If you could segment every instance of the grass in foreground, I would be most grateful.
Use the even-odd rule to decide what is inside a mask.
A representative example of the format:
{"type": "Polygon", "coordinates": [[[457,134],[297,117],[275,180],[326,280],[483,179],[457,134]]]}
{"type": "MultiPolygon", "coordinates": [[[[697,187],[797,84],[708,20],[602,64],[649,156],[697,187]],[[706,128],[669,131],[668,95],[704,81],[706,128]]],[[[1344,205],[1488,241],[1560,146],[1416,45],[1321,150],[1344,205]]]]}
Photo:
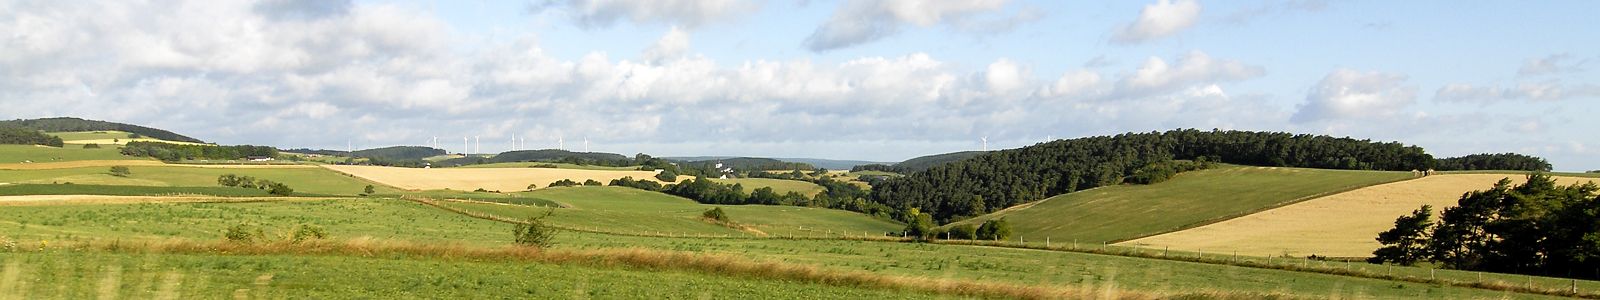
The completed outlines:
{"type": "Polygon", "coordinates": [[[955,223],[977,225],[988,219],[1005,217],[1014,228],[1014,232],[1029,240],[1043,240],[1047,238],[1060,242],[1078,241],[1084,243],[1114,242],[1183,229],[1232,218],[1274,207],[1362,187],[1412,178],[1411,172],[1394,172],[1252,167],[1224,165],[1216,168],[1182,173],[1168,181],[1151,185],[1124,185],[1105,187],[1066,194],[955,223]]]}

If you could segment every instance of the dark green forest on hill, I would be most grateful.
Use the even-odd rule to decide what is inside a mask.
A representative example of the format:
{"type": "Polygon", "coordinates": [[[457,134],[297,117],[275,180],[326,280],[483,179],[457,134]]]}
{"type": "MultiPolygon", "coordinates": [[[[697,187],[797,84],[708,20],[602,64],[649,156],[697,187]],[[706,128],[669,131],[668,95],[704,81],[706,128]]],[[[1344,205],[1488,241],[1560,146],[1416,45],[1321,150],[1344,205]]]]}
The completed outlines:
{"type": "Polygon", "coordinates": [[[264,146],[241,145],[235,146],[200,145],[185,145],[157,142],[130,142],[121,149],[122,154],[131,156],[150,157],[165,161],[194,160],[198,159],[219,160],[230,160],[241,159],[252,156],[277,157],[278,151],[274,147],[264,146]]]}
{"type": "Polygon", "coordinates": [[[1427,169],[1435,164],[1434,158],[1419,147],[1350,138],[1271,132],[1229,131],[1203,131],[1190,129],[1161,132],[1138,133],[1060,140],[1023,148],[998,151],[939,166],[904,177],[889,180],[873,188],[870,200],[894,208],[899,212],[914,208],[931,215],[935,222],[946,223],[961,218],[980,215],[1014,205],[1041,200],[1047,197],[1096,187],[1120,184],[1147,166],[1175,160],[1195,160],[1247,165],[1365,170],[1402,170],[1427,169]]]}
{"type": "Polygon", "coordinates": [[[416,146],[395,146],[389,147],[360,150],[350,153],[350,156],[361,158],[366,158],[378,160],[417,160],[446,154],[445,150],[428,147],[416,146]]]}
{"type": "Polygon", "coordinates": [[[0,144],[37,145],[42,145],[58,147],[64,146],[61,138],[42,133],[38,130],[16,126],[0,124],[0,144]]]}
{"type": "Polygon", "coordinates": [[[16,126],[49,132],[96,131],[120,131],[138,134],[146,137],[171,141],[199,143],[205,143],[200,140],[165,130],[135,125],[121,123],[66,117],[48,118],[0,121],[0,124],[16,126]]]}
{"type": "Polygon", "coordinates": [[[1476,154],[1459,157],[1445,158],[1437,160],[1436,170],[1443,171],[1496,170],[1550,171],[1554,167],[1543,158],[1513,153],[1501,153],[1499,154],[1476,154]]]}

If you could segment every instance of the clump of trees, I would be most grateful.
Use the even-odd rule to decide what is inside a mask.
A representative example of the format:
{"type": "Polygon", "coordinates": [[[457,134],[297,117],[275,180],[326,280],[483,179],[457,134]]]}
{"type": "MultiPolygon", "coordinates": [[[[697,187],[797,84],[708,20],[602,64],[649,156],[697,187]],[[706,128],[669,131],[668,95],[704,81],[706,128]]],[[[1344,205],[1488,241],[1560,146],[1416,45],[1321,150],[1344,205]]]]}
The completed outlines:
{"type": "Polygon", "coordinates": [[[779,194],[769,187],[758,188],[747,193],[741,184],[722,184],[703,177],[698,177],[675,184],[663,184],[648,180],[636,180],[629,176],[609,182],[610,186],[620,186],[660,192],[687,198],[705,204],[741,205],[746,204],[773,205],[785,205],[839,209],[853,211],[885,218],[889,216],[888,207],[866,201],[867,193],[858,186],[845,182],[822,178],[808,181],[824,187],[825,191],[811,197],[795,192],[779,194]]]}
{"type": "Polygon", "coordinates": [[[293,193],[293,189],[285,184],[265,179],[259,179],[249,176],[242,176],[231,174],[219,175],[218,182],[219,185],[228,187],[249,188],[267,190],[270,195],[291,196],[293,193]]]}
{"type": "Polygon", "coordinates": [[[1511,180],[1503,179],[1489,189],[1467,193],[1458,200],[1457,206],[1444,209],[1437,222],[1432,221],[1432,207],[1424,206],[1409,215],[1398,218],[1395,227],[1380,234],[1377,239],[1384,246],[1374,252],[1370,262],[1408,265],[1419,262],[1433,262],[1447,268],[1493,272],[1600,278],[1600,234],[1600,196],[1596,195],[1600,188],[1592,183],[1558,186],[1555,180],[1544,174],[1532,174],[1523,184],[1513,186],[1511,180]]]}
{"type": "Polygon", "coordinates": [[[599,186],[603,185],[602,183],[593,179],[586,179],[583,183],[583,185],[588,186],[599,186]]]}
{"type": "Polygon", "coordinates": [[[10,125],[0,125],[0,144],[39,145],[58,147],[62,147],[65,143],[58,137],[42,133],[38,130],[10,125]]]}
{"type": "Polygon", "coordinates": [[[83,149],[100,149],[103,148],[99,145],[95,143],[87,143],[82,146],[83,149]]]}
{"type": "Polygon", "coordinates": [[[547,187],[568,187],[581,185],[577,182],[569,179],[562,179],[551,183],[547,187]]]}
{"type": "Polygon", "coordinates": [[[1128,177],[1127,182],[1137,184],[1153,184],[1163,182],[1182,172],[1212,168],[1215,164],[1206,157],[1199,157],[1192,161],[1180,161],[1172,160],[1154,163],[1139,168],[1134,171],[1132,175],[1128,177]]]}
{"type": "Polygon", "coordinates": [[[515,245],[542,248],[547,248],[554,245],[554,239],[557,233],[557,229],[545,223],[544,219],[552,214],[554,209],[552,208],[542,215],[534,216],[514,225],[513,230],[515,245]]]}
{"type": "Polygon", "coordinates": [[[108,171],[110,175],[118,177],[126,177],[132,174],[129,168],[125,166],[111,166],[108,171]]]}
{"type": "Polygon", "coordinates": [[[1543,158],[1513,153],[1502,153],[1498,154],[1475,154],[1457,157],[1438,159],[1434,169],[1441,171],[1468,170],[1509,170],[1542,171],[1547,172],[1552,169],[1552,165],[1543,158]]]}
{"type": "MultiPolygon", "coordinates": [[[[1121,184],[1147,166],[1177,160],[1197,160],[1203,157],[1212,162],[1250,165],[1375,170],[1399,170],[1428,169],[1436,162],[1419,147],[1400,144],[1324,136],[1268,132],[1232,131],[1202,131],[1189,129],[1060,140],[1017,149],[981,153],[974,157],[942,164],[904,177],[887,180],[873,187],[869,201],[892,208],[896,218],[906,222],[910,218],[902,213],[913,207],[931,215],[936,223],[945,223],[1048,197],[1096,187],[1121,184]]],[[[1158,168],[1149,170],[1147,179],[1159,179],[1165,170],[1158,168]]]]}
{"type": "Polygon", "coordinates": [[[669,170],[663,170],[655,175],[654,177],[664,182],[673,182],[677,180],[678,175],[675,171],[669,170]]]}
{"type": "Polygon", "coordinates": [[[720,222],[730,222],[730,220],[725,212],[719,207],[703,212],[702,217],[709,220],[720,222]]]}
{"type": "Polygon", "coordinates": [[[268,146],[254,146],[248,145],[228,146],[177,144],[157,142],[129,142],[121,150],[122,154],[131,156],[150,157],[165,161],[174,161],[198,159],[225,160],[240,159],[251,156],[278,157],[278,150],[268,146]]]}

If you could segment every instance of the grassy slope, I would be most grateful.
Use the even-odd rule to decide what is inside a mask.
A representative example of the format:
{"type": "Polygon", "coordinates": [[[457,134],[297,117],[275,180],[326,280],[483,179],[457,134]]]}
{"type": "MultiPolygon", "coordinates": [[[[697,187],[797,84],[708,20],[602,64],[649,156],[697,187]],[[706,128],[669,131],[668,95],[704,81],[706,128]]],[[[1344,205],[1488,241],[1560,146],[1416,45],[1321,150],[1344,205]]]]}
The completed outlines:
{"type": "Polygon", "coordinates": [[[135,139],[127,137],[131,133],[120,131],[86,131],[82,132],[54,132],[49,134],[62,138],[65,143],[73,143],[77,144],[90,143],[101,143],[103,147],[114,143],[120,145],[135,141],[162,142],[180,144],[199,144],[195,143],[169,141],[147,137],[142,137],[135,139]]]}
{"type": "MultiPolygon", "coordinates": [[[[1424,298],[1500,298],[1502,292],[1296,272],[1076,253],[968,246],[827,240],[655,238],[564,232],[557,237],[557,248],[645,248],[723,254],[758,260],[816,265],[825,269],[869,271],[881,274],[1088,287],[1114,285],[1119,289],[1158,291],[1194,291],[1217,290],[1290,293],[1311,297],[1424,298]]],[[[269,233],[302,223],[324,225],[335,240],[363,236],[429,242],[452,242],[476,245],[505,245],[510,239],[508,224],[470,218],[408,202],[391,200],[326,200],[212,204],[141,204],[9,207],[0,211],[0,227],[27,246],[40,239],[59,240],[162,238],[174,236],[196,239],[218,239],[221,228],[242,220],[269,223],[269,233]]],[[[324,279],[345,276],[356,278],[338,285],[323,286],[312,283],[273,285],[289,289],[352,289],[419,284],[413,276],[395,275],[376,277],[367,274],[410,274],[408,265],[421,264],[424,270],[452,270],[431,262],[373,259],[297,257],[233,257],[205,259],[197,268],[218,269],[212,272],[252,271],[237,275],[179,272],[197,277],[230,278],[231,282],[247,282],[264,273],[300,278],[298,274],[324,279]]],[[[449,281],[450,276],[425,276],[421,284],[460,284],[509,276],[499,272],[493,277],[465,277],[468,281],[449,281]]],[[[28,259],[27,267],[35,271],[39,261],[76,261],[52,254],[28,259]]],[[[51,276],[42,286],[83,286],[77,281],[51,276]]],[[[1440,278],[1472,279],[1472,272],[1439,271],[1440,278]]],[[[629,277],[634,282],[658,282],[649,271],[627,271],[647,277],[629,277]]],[[[473,266],[492,269],[516,267],[539,268],[525,264],[485,264],[473,266]]],[[[1540,278],[1536,283],[1542,286],[1565,286],[1566,280],[1540,278]]],[[[156,255],[131,260],[162,262],[183,257],[156,255]]],[[[1423,268],[1395,268],[1396,274],[1429,274],[1423,268]]],[[[1522,282],[1525,277],[1488,274],[1487,278],[1522,282]]],[[[158,263],[158,270],[185,270],[189,268],[158,263]]],[[[451,291],[424,287],[418,296],[451,291]]],[[[97,263],[84,265],[91,274],[103,274],[97,263]]],[[[1584,281],[1579,286],[1587,290],[1600,288],[1600,283],[1584,281]]],[[[99,282],[98,276],[84,281],[99,282]]],[[[136,270],[125,265],[123,272],[136,270]]],[[[1358,263],[1356,268],[1373,268],[1358,263]]]]}
{"type": "MultiPolygon", "coordinates": [[[[734,229],[701,220],[701,213],[714,207],[722,207],[733,221],[767,234],[785,236],[823,234],[833,231],[837,235],[848,233],[855,236],[867,231],[879,236],[884,232],[901,230],[902,225],[851,212],[826,209],[783,206],[748,205],[706,205],[687,199],[660,193],[621,187],[567,187],[546,189],[518,194],[523,197],[542,199],[560,203],[569,208],[555,210],[549,220],[559,226],[609,232],[641,234],[697,234],[743,236],[761,234],[734,229]]],[[[453,207],[515,218],[524,218],[543,213],[546,209],[519,206],[467,203],[446,203],[453,207]]]]}
{"type": "Polygon", "coordinates": [[[1410,172],[1389,172],[1223,166],[1213,169],[1183,173],[1168,181],[1152,185],[1126,185],[1107,187],[1066,194],[967,220],[955,224],[977,224],[994,217],[1005,217],[1011,224],[1015,233],[1032,240],[1051,239],[1064,242],[1075,240],[1086,243],[1124,240],[1172,231],[1230,218],[1314,197],[1371,185],[1411,178],[1410,172]]]}
{"type": "Polygon", "coordinates": [[[101,195],[124,196],[151,196],[181,194],[188,195],[200,195],[233,197],[270,196],[266,190],[224,187],[166,187],[132,186],[65,184],[9,184],[0,186],[0,196],[25,195],[101,195]]]}
{"type": "Polygon", "coordinates": [[[613,167],[607,166],[581,165],[562,163],[530,162],[513,162],[509,163],[497,163],[483,164],[462,166],[459,168],[525,168],[542,165],[554,165],[558,168],[563,169],[605,170],[620,170],[627,171],[638,170],[638,166],[613,167]]]}
{"type": "Polygon", "coordinates": [[[772,188],[774,192],[780,195],[786,194],[790,192],[795,192],[810,197],[826,191],[823,187],[809,182],[794,180],[763,178],[737,178],[735,179],[710,179],[716,182],[726,184],[740,184],[747,194],[757,189],[764,187],[768,187],[772,188]]]}
{"type": "MultiPolygon", "coordinates": [[[[321,168],[211,168],[168,166],[130,166],[131,175],[124,177],[110,176],[105,167],[93,167],[41,170],[0,170],[0,182],[19,183],[44,183],[71,182],[75,184],[104,185],[208,187],[214,187],[219,176],[226,174],[249,176],[285,183],[300,193],[335,195],[354,195],[360,193],[365,186],[372,183],[321,168]]],[[[397,193],[398,191],[382,185],[375,185],[379,193],[397,193]]]]}
{"type": "Polygon", "coordinates": [[[98,149],[82,149],[80,145],[68,145],[62,148],[46,147],[27,145],[0,145],[0,164],[21,163],[25,161],[31,161],[36,163],[66,161],[95,160],[148,160],[148,159],[123,156],[116,147],[106,147],[98,149]]]}
{"type": "Polygon", "coordinates": [[[16,277],[5,277],[0,294],[32,299],[109,299],[118,296],[135,299],[208,299],[238,297],[265,299],[299,299],[444,298],[502,298],[513,299],[618,298],[647,299],[709,298],[736,295],[753,298],[790,299],[817,297],[891,299],[925,298],[931,295],[885,290],[840,287],[815,284],[720,276],[681,271],[644,270],[535,263],[509,263],[440,259],[375,258],[340,256],[240,256],[152,254],[120,254],[57,251],[0,257],[0,268],[16,277]]]}

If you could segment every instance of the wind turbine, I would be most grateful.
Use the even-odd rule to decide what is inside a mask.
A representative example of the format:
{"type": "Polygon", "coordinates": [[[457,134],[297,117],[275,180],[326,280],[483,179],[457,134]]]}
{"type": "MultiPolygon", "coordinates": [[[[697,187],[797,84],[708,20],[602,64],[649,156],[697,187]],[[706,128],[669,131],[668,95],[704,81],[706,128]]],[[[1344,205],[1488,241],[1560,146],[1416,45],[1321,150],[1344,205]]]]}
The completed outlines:
{"type": "Polygon", "coordinates": [[[584,152],[586,153],[590,152],[589,145],[589,141],[586,136],[584,139],[584,152]]]}
{"type": "Polygon", "coordinates": [[[462,152],[463,156],[466,156],[470,149],[468,144],[469,140],[467,136],[463,136],[463,150],[462,152]]]}
{"type": "Polygon", "coordinates": [[[982,146],[983,151],[988,151],[987,140],[987,136],[979,138],[983,141],[982,142],[983,146],[982,146]]]}
{"type": "Polygon", "coordinates": [[[560,150],[564,150],[564,138],[559,136],[558,137],[558,145],[557,149],[560,150]]]}
{"type": "Polygon", "coordinates": [[[474,152],[478,153],[482,153],[481,148],[481,140],[479,136],[474,136],[474,141],[476,146],[474,152]]]}

